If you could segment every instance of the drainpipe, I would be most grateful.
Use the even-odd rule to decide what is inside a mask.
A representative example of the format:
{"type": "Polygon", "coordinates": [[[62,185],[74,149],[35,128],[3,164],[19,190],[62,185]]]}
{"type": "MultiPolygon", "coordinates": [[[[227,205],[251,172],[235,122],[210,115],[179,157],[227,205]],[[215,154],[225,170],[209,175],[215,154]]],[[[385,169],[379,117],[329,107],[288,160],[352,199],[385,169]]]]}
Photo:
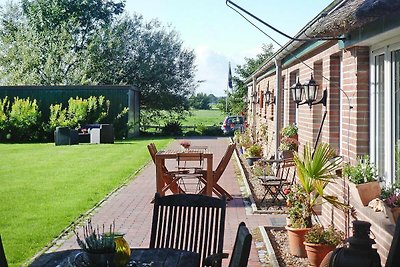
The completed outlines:
{"type": "Polygon", "coordinates": [[[253,76],[253,83],[251,99],[252,111],[252,131],[251,129],[252,137],[253,141],[255,141],[256,135],[256,111],[257,107],[255,102],[254,99],[256,99],[252,96],[257,92],[257,80],[255,76],[253,76]]]}
{"type": "Polygon", "coordinates": [[[283,109],[281,105],[281,89],[282,91],[281,84],[281,71],[282,73],[281,61],[275,58],[274,62],[275,62],[276,71],[275,88],[275,103],[274,124],[274,128],[275,130],[274,137],[275,158],[279,157],[278,156],[278,150],[280,141],[280,137],[279,133],[281,128],[281,116],[283,116],[282,111],[283,109]]]}

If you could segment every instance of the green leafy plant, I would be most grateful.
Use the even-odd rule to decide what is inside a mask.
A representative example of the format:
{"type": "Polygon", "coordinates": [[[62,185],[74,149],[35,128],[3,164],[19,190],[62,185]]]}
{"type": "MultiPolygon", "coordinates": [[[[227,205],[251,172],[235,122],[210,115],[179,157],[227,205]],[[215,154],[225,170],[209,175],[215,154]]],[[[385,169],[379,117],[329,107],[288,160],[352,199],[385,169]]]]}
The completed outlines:
{"type": "Polygon", "coordinates": [[[253,176],[264,176],[273,175],[273,171],[271,166],[269,163],[261,161],[256,161],[251,168],[251,172],[253,176]]]}
{"type": "Polygon", "coordinates": [[[32,100],[28,97],[27,99],[22,99],[18,97],[15,97],[12,103],[11,108],[8,114],[8,120],[9,132],[11,136],[9,139],[16,141],[30,141],[37,140],[39,134],[39,130],[41,125],[41,113],[39,110],[36,99],[32,100]]]}
{"type": "Polygon", "coordinates": [[[331,247],[335,247],[340,244],[343,243],[344,239],[344,233],[341,231],[337,230],[332,226],[325,228],[323,226],[319,225],[314,225],[310,230],[305,236],[305,242],[309,243],[318,244],[323,244],[331,247]]]}
{"type": "Polygon", "coordinates": [[[261,145],[258,144],[254,144],[252,145],[246,149],[246,157],[261,157],[262,155],[262,149],[261,145]]]}
{"type": "Polygon", "coordinates": [[[80,246],[82,250],[86,251],[86,252],[99,254],[102,253],[106,254],[115,252],[115,244],[114,239],[115,225],[114,223],[109,226],[109,232],[105,232],[105,228],[104,224],[100,231],[99,226],[95,227],[92,224],[90,219],[87,223],[83,228],[83,233],[84,237],[83,241],[75,230],[74,232],[76,236],[78,245],[80,246]]]}
{"type": "Polygon", "coordinates": [[[345,164],[343,168],[343,173],[344,177],[346,177],[352,182],[355,184],[360,184],[375,181],[377,180],[377,176],[375,164],[371,163],[368,155],[363,155],[365,156],[358,157],[355,165],[345,164]]]}
{"type": "Polygon", "coordinates": [[[171,121],[167,123],[166,123],[162,129],[162,133],[163,135],[174,136],[178,136],[182,135],[182,124],[178,121],[171,121]]]}
{"type": "Polygon", "coordinates": [[[388,207],[392,208],[396,207],[400,207],[400,182],[396,182],[396,183],[389,187],[382,189],[380,197],[387,205],[388,207]]]}
{"type": "Polygon", "coordinates": [[[252,144],[251,138],[251,134],[250,130],[247,129],[246,131],[242,133],[240,137],[239,142],[242,147],[247,148],[251,146],[252,144]]]}
{"type": "Polygon", "coordinates": [[[281,135],[284,137],[290,137],[294,136],[298,134],[298,129],[296,125],[292,124],[289,125],[281,129],[281,135]]]}
{"type": "Polygon", "coordinates": [[[297,169],[298,183],[289,194],[288,212],[289,214],[290,224],[298,228],[305,227],[312,227],[312,222],[311,217],[316,214],[313,208],[317,205],[327,202],[340,209],[346,209],[349,207],[338,200],[337,196],[325,194],[324,190],[327,185],[336,181],[336,171],[339,167],[342,159],[336,155],[336,152],[327,143],[319,143],[313,154],[310,144],[304,145],[304,153],[302,157],[296,152],[294,154],[294,161],[297,169]]]}

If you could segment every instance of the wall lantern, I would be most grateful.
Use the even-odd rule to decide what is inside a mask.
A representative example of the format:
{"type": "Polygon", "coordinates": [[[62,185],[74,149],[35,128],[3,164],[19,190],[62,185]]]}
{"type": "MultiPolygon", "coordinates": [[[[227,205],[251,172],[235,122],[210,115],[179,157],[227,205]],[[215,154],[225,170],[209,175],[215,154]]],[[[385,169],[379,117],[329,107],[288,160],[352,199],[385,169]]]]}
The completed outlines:
{"type": "Polygon", "coordinates": [[[310,108],[310,110],[312,105],[322,104],[326,107],[327,96],[327,92],[328,91],[324,90],[322,98],[318,101],[316,102],[319,85],[314,80],[312,75],[311,74],[311,79],[303,84],[303,86],[300,82],[298,77],[298,79],[297,83],[293,85],[290,89],[292,90],[293,100],[297,105],[297,108],[299,105],[308,104],[310,108]],[[303,93],[304,95],[304,102],[303,99],[303,93]]]}
{"type": "Polygon", "coordinates": [[[253,104],[257,104],[259,100],[257,96],[258,96],[257,91],[255,91],[255,93],[254,91],[252,95],[253,101],[252,102],[253,104]]]}
{"type": "Polygon", "coordinates": [[[266,105],[275,104],[275,96],[273,96],[273,93],[268,89],[265,93],[265,101],[266,105]]]}

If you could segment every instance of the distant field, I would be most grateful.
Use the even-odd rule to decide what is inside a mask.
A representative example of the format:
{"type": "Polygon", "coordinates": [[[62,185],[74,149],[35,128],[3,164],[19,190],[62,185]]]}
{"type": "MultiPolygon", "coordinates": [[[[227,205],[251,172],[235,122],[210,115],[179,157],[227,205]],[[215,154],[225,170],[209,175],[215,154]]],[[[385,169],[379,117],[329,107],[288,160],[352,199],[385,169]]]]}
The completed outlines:
{"type": "Polygon", "coordinates": [[[224,113],[217,109],[213,109],[209,110],[193,110],[192,113],[193,115],[187,118],[186,120],[182,121],[182,125],[187,126],[192,126],[202,124],[206,126],[217,125],[218,125],[222,122],[226,115],[224,113]]]}

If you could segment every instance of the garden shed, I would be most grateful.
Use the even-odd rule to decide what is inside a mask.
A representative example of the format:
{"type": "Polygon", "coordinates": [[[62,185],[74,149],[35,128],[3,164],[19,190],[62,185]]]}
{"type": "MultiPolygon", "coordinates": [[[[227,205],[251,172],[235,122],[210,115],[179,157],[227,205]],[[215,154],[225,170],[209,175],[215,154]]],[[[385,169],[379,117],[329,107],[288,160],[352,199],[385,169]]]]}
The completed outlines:
{"type": "MultiPolygon", "coordinates": [[[[88,98],[91,96],[104,96],[110,103],[109,117],[111,121],[125,108],[129,108],[128,114],[122,121],[120,126],[125,132],[124,136],[131,137],[139,134],[140,102],[140,90],[131,85],[74,85],[72,86],[0,86],[0,99],[7,97],[12,101],[14,97],[36,99],[44,120],[48,120],[50,112],[49,107],[53,104],[58,104],[60,103],[66,106],[70,98],[88,98]]],[[[112,121],[106,123],[113,123],[112,121]]]]}

